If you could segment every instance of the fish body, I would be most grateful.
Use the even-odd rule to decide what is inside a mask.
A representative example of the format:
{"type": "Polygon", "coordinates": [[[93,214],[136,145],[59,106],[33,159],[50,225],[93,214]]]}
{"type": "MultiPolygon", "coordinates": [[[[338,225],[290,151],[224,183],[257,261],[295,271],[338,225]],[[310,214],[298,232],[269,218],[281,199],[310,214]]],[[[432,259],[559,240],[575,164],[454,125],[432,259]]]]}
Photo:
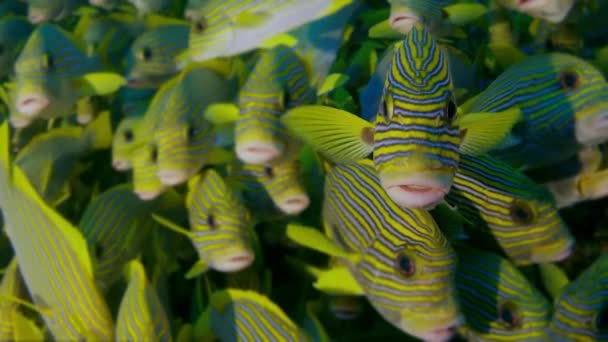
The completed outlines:
{"type": "Polygon", "coordinates": [[[310,199],[302,183],[300,175],[300,164],[299,160],[289,160],[270,166],[264,166],[249,164],[245,164],[238,162],[231,164],[228,172],[230,180],[241,189],[246,202],[248,206],[258,217],[262,219],[272,215],[273,211],[268,208],[277,208],[282,213],[289,215],[297,215],[306,209],[310,203],[310,199]]]}
{"type": "Polygon", "coordinates": [[[155,290],[150,283],[147,277],[143,264],[137,260],[133,260],[126,266],[128,277],[128,285],[121,302],[118,313],[115,338],[118,340],[137,340],[142,339],[148,341],[161,341],[168,342],[172,341],[170,325],[168,318],[155,290]]]}
{"type": "Polygon", "coordinates": [[[178,70],[175,58],[178,54],[188,47],[189,26],[185,24],[173,24],[171,25],[163,25],[149,29],[135,39],[130,48],[127,59],[132,62],[128,71],[128,86],[138,88],[157,88],[166,80],[178,74],[178,70]]]}
{"type": "Polygon", "coordinates": [[[458,248],[457,252],[459,261],[456,273],[456,285],[458,296],[466,323],[459,331],[470,341],[547,341],[546,332],[551,313],[551,304],[539,290],[535,288],[517,268],[507,260],[495,254],[468,248],[458,248]]]}
{"type": "Polygon", "coordinates": [[[82,38],[86,45],[86,52],[89,57],[98,56],[106,67],[116,70],[122,70],[122,63],[131,46],[136,38],[136,30],[127,23],[108,16],[106,17],[94,18],[90,24],[83,33],[82,38]]]}
{"type": "Polygon", "coordinates": [[[311,341],[310,337],[305,334],[284,312],[281,308],[265,296],[253,291],[234,289],[226,289],[212,294],[208,309],[197,322],[195,330],[195,336],[200,338],[213,336],[223,341],[247,341],[267,339],[277,341],[281,340],[303,342],[311,341]]]}
{"type": "Polygon", "coordinates": [[[154,133],[154,142],[158,152],[158,177],[163,184],[171,186],[186,182],[190,176],[194,175],[206,164],[210,162],[211,151],[214,145],[216,135],[213,125],[204,116],[205,109],[211,104],[216,103],[234,101],[236,94],[236,78],[229,79],[211,68],[204,66],[198,66],[193,64],[181,72],[177,77],[175,87],[171,93],[168,103],[158,121],[154,133]]]}
{"type": "Polygon", "coordinates": [[[516,124],[507,138],[500,144],[491,150],[491,154],[500,158],[515,166],[531,169],[552,164],[573,156],[583,146],[592,146],[607,140],[605,119],[608,114],[608,84],[599,70],[589,63],[577,57],[560,53],[547,54],[531,56],[509,68],[494,81],[480,94],[465,104],[471,111],[497,112],[516,105],[521,109],[523,116],[522,122],[516,124]]]}
{"type": "Polygon", "coordinates": [[[144,119],[141,117],[127,117],[122,120],[117,127],[112,142],[112,165],[115,170],[120,171],[126,171],[132,168],[133,152],[139,147],[141,139],[145,142],[146,138],[142,136],[140,128],[144,119]]]}
{"type": "Polygon", "coordinates": [[[382,188],[371,160],[362,160],[356,163],[333,166],[326,175],[322,216],[326,234],[342,249],[350,254],[359,255],[356,262],[337,258],[348,266],[368,300],[384,319],[403,331],[419,338],[435,341],[446,341],[454,334],[453,328],[459,325],[462,319],[456,299],[454,276],[456,265],[454,251],[428,212],[422,210],[406,209],[398,206],[390,199],[382,188]]]}
{"type": "Polygon", "coordinates": [[[524,13],[533,17],[543,19],[555,24],[559,23],[565,19],[576,2],[575,0],[532,0],[523,2],[515,0],[500,0],[497,2],[510,9],[524,13]]]}
{"type": "Polygon", "coordinates": [[[608,256],[602,255],[588,267],[575,279],[561,290],[561,293],[554,303],[554,313],[548,329],[548,337],[554,340],[565,341],[602,341],[608,339],[607,323],[605,319],[608,301],[605,294],[607,283],[606,271],[608,263],[608,256]]]}
{"type": "Polygon", "coordinates": [[[13,68],[15,62],[23,46],[33,30],[33,26],[24,18],[18,17],[5,17],[0,20],[0,78],[4,78],[14,73],[13,68]]]}
{"type": "Polygon", "coordinates": [[[219,57],[227,57],[237,55],[257,48],[268,39],[276,35],[290,31],[300,26],[324,16],[332,14],[351,2],[346,0],[319,0],[303,1],[291,0],[283,1],[261,0],[250,0],[246,1],[236,0],[225,1],[217,0],[212,0],[204,3],[195,13],[189,16],[193,19],[188,50],[191,60],[200,62],[219,57]]]}
{"type": "Polygon", "coordinates": [[[575,242],[567,226],[560,216],[552,194],[544,187],[535,183],[520,171],[497,159],[489,156],[467,156],[463,155],[454,182],[453,188],[445,198],[446,202],[455,209],[477,229],[485,230],[490,233],[510,259],[517,265],[558,261],[567,258],[572,252],[575,242]]]}
{"type": "Polygon", "coordinates": [[[84,239],[77,229],[44,202],[19,168],[10,163],[8,150],[9,142],[9,128],[6,120],[0,129],[1,143],[5,150],[0,153],[0,178],[3,185],[0,195],[0,202],[5,223],[5,231],[15,252],[15,256],[25,284],[36,306],[40,308],[44,320],[51,334],[58,340],[78,340],[85,339],[112,340],[114,327],[108,306],[94,283],[91,259],[84,239]]]}

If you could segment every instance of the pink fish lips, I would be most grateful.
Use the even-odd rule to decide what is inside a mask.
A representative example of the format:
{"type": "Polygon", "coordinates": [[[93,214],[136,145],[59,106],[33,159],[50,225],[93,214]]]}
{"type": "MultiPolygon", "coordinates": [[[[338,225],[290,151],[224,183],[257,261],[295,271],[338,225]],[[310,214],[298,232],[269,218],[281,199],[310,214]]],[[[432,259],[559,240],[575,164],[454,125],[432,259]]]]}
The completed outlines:
{"type": "Polygon", "coordinates": [[[410,180],[404,179],[402,180],[393,180],[389,182],[384,182],[383,186],[388,194],[395,203],[402,207],[416,209],[429,209],[439,204],[450,190],[451,184],[446,184],[442,182],[430,180],[410,180]]]}
{"type": "Polygon", "coordinates": [[[249,266],[253,262],[255,258],[254,254],[248,251],[241,251],[228,256],[217,262],[212,262],[215,269],[221,272],[236,272],[245,268],[249,266]]]}
{"type": "Polygon", "coordinates": [[[401,12],[393,13],[389,18],[389,23],[392,28],[397,31],[403,34],[407,34],[411,29],[415,23],[419,21],[419,19],[417,16],[401,12]]]}

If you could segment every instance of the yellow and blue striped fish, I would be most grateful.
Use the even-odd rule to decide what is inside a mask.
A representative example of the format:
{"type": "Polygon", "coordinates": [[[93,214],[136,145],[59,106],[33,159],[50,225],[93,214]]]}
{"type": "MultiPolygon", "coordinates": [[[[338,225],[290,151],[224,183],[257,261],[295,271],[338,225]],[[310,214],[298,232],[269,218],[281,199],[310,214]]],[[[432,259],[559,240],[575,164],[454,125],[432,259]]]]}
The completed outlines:
{"type": "Polygon", "coordinates": [[[131,184],[120,184],[109,189],[94,198],[87,206],[79,222],[79,227],[86,240],[90,250],[94,252],[94,272],[97,285],[104,291],[121,278],[123,266],[141,252],[151,232],[156,227],[149,212],[174,203],[178,204],[180,200],[175,199],[175,194],[167,193],[154,201],[143,201],[134,194],[131,184]]]}
{"type": "Polygon", "coordinates": [[[264,46],[267,41],[280,34],[285,33],[312,21],[332,14],[352,2],[351,0],[312,0],[308,1],[290,0],[277,1],[273,0],[212,0],[205,3],[195,11],[189,13],[189,17],[192,21],[188,51],[191,59],[200,62],[219,57],[226,57],[233,56],[264,46]]]}
{"type": "Polygon", "coordinates": [[[470,111],[497,112],[516,106],[522,110],[523,121],[515,125],[510,135],[490,152],[493,156],[497,156],[515,166],[531,169],[552,164],[573,156],[583,146],[593,146],[608,139],[605,123],[608,111],[608,84],[599,70],[588,62],[574,56],[558,53],[552,53],[528,57],[508,69],[487,87],[483,92],[464,104],[470,111]]]}
{"type": "Polygon", "coordinates": [[[3,185],[0,191],[0,205],[5,223],[5,231],[15,252],[15,257],[27,288],[35,304],[40,309],[43,318],[51,334],[58,340],[86,340],[91,339],[112,340],[114,327],[108,306],[95,284],[92,263],[86,242],[79,231],[43,201],[21,170],[10,162],[9,151],[9,127],[6,121],[0,127],[0,145],[4,147],[0,153],[0,181],[3,185]]]}
{"type": "Polygon", "coordinates": [[[567,258],[572,252],[575,242],[567,226],[560,216],[552,194],[545,188],[535,183],[520,171],[497,159],[486,156],[472,156],[462,155],[452,189],[445,197],[446,202],[456,209],[473,227],[477,231],[473,236],[481,236],[483,232],[490,233],[510,259],[517,265],[558,261],[567,258]]]}
{"type": "Polygon", "coordinates": [[[197,276],[210,268],[222,272],[234,272],[242,270],[252,264],[256,258],[253,247],[254,235],[251,215],[240,196],[220,174],[212,169],[207,169],[190,179],[188,183],[188,193],[186,199],[186,204],[189,213],[190,231],[181,228],[161,217],[155,217],[158,221],[170,228],[188,237],[191,241],[199,256],[199,260],[188,273],[188,278],[197,276]]]}
{"type": "Polygon", "coordinates": [[[272,166],[264,166],[249,164],[245,164],[238,162],[230,164],[228,174],[231,182],[241,189],[248,207],[260,218],[268,218],[266,214],[270,214],[268,208],[277,208],[283,213],[289,215],[297,215],[306,209],[310,203],[310,199],[302,183],[300,175],[300,160],[287,161],[283,161],[272,166]]]}
{"type": "Polygon", "coordinates": [[[165,192],[168,187],[162,183],[158,177],[158,150],[155,144],[148,142],[134,150],[133,154],[132,163],[133,168],[132,172],[133,190],[141,200],[153,200],[165,192]]]}
{"type": "Polygon", "coordinates": [[[206,119],[205,110],[208,106],[215,103],[231,101],[235,99],[236,95],[237,82],[236,78],[227,78],[215,68],[202,64],[192,64],[180,73],[170,94],[162,114],[158,120],[154,132],[154,143],[157,148],[158,177],[163,184],[170,186],[176,185],[186,182],[190,177],[198,172],[204,165],[214,161],[212,153],[216,137],[215,129],[211,122],[206,119]]]}
{"type": "Polygon", "coordinates": [[[145,268],[141,262],[137,260],[132,260],[125,266],[125,270],[128,280],[128,285],[123,297],[118,311],[116,329],[115,339],[123,341],[136,341],[140,340],[149,341],[162,341],[169,342],[173,340],[172,338],[169,320],[155,290],[147,279],[145,268]]]}
{"type": "Polygon", "coordinates": [[[126,171],[131,169],[134,151],[141,145],[139,141],[145,141],[146,137],[142,133],[140,128],[144,119],[144,117],[126,117],[119,123],[114,134],[112,142],[112,165],[115,170],[120,171],[126,171]]]}
{"type": "MultiPolygon", "coordinates": [[[[456,255],[450,244],[427,211],[403,208],[392,202],[381,186],[372,161],[366,159],[355,163],[337,165],[330,168],[326,175],[322,218],[326,233],[332,241],[323,243],[320,239],[305,241],[296,237],[296,241],[334,256],[346,265],[360,287],[361,292],[352,294],[364,295],[385,320],[406,333],[423,339],[446,340],[455,333],[455,328],[462,323],[454,285],[454,275],[456,267],[456,255]],[[332,243],[334,252],[322,247],[332,243]]],[[[291,234],[289,226],[287,233],[293,240],[295,235],[291,234]]],[[[344,282],[344,278],[337,281],[344,282]]]]}
{"type": "Polygon", "coordinates": [[[0,54],[0,78],[4,78],[14,73],[13,66],[25,43],[33,30],[33,26],[24,18],[18,17],[3,17],[0,21],[0,46],[2,46],[2,51],[0,54]]]}
{"type": "Polygon", "coordinates": [[[608,255],[603,255],[582,272],[577,278],[561,290],[560,294],[554,303],[554,313],[549,328],[549,336],[553,341],[603,341],[608,339],[608,298],[606,292],[608,278],[605,272],[608,265],[608,255]]]}
{"type": "Polygon", "coordinates": [[[11,111],[11,124],[18,128],[27,126],[36,118],[52,118],[70,115],[77,100],[80,96],[101,95],[106,95],[114,92],[123,85],[124,79],[118,74],[102,71],[101,63],[87,57],[79,41],[72,35],[58,26],[45,23],[36,28],[30,36],[15,63],[15,83],[10,103],[11,111]]]}
{"type": "Polygon", "coordinates": [[[536,289],[516,267],[508,261],[495,254],[478,250],[463,247],[456,250],[459,260],[455,278],[459,301],[465,318],[466,324],[459,329],[460,333],[470,341],[546,341],[546,330],[549,323],[551,312],[551,304],[540,291],[536,289]]]}
{"type": "Polygon", "coordinates": [[[237,342],[265,340],[282,341],[312,342],[311,338],[290,319],[281,308],[267,297],[256,292],[236,289],[226,289],[212,294],[207,311],[199,318],[194,329],[194,335],[195,339],[215,337],[224,342],[237,342]]]}
{"type": "Polygon", "coordinates": [[[140,88],[157,88],[165,81],[178,73],[177,65],[175,59],[178,54],[188,47],[189,26],[186,24],[172,24],[159,26],[148,30],[135,39],[131,46],[127,58],[129,67],[127,79],[129,87],[140,88]]]}

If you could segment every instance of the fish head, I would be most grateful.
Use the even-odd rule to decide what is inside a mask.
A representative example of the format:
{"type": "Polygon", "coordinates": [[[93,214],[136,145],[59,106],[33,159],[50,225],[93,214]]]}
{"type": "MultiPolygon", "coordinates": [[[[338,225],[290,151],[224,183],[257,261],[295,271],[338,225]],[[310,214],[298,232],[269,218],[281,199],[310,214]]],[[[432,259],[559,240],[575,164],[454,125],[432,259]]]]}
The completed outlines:
{"type": "MultiPolygon", "coordinates": [[[[271,166],[266,166],[238,163],[232,163],[230,172],[232,177],[246,189],[245,195],[251,197],[251,195],[247,194],[247,190],[262,190],[263,196],[268,196],[274,205],[282,212],[288,215],[297,215],[306,209],[310,203],[310,199],[305,189],[300,180],[299,167],[299,160],[286,160],[271,166]]],[[[248,202],[262,200],[254,197],[254,198],[247,198],[248,202]]],[[[259,191],[250,191],[255,196],[261,195],[259,191]]]]}
{"type": "Polygon", "coordinates": [[[570,283],[563,288],[554,302],[554,313],[549,326],[549,336],[559,340],[567,339],[576,340],[583,336],[595,341],[608,339],[608,297],[604,290],[607,286],[605,274],[608,264],[608,257],[604,253],[570,283]]]}
{"type": "Polygon", "coordinates": [[[190,120],[178,120],[180,121],[166,120],[164,118],[159,121],[157,128],[154,133],[154,139],[158,148],[158,177],[163,184],[171,186],[181,184],[187,181],[189,177],[196,173],[206,162],[215,140],[215,134],[210,123],[204,119],[190,120]]]}
{"type": "Polygon", "coordinates": [[[145,200],[152,200],[157,198],[165,191],[166,187],[162,183],[158,177],[158,151],[157,146],[153,143],[147,143],[139,147],[133,151],[132,165],[133,173],[133,189],[140,199],[145,200]]]}
{"type": "Polygon", "coordinates": [[[253,263],[255,256],[253,249],[252,234],[250,230],[252,226],[252,219],[248,210],[239,194],[213,169],[209,169],[202,172],[201,176],[195,176],[188,186],[189,191],[187,198],[189,209],[190,226],[194,235],[193,242],[199,254],[200,259],[205,261],[212,268],[221,272],[234,272],[244,269],[253,263]]]}
{"type": "Polygon", "coordinates": [[[389,0],[390,6],[389,24],[394,30],[403,34],[407,34],[413,27],[415,23],[419,22],[427,26],[433,31],[441,23],[442,17],[442,8],[450,3],[450,1],[442,0],[423,1],[409,0],[389,0]]]}
{"type": "Polygon", "coordinates": [[[28,0],[28,20],[33,24],[38,24],[54,20],[60,15],[64,8],[65,4],[61,1],[32,0],[28,0]]]}
{"type": "Polygon", "coordinates": [[[403,42],[397,48],[386,79],[384,92],[376,118],[373,136],[374,152],[374,161],[382,185],[392,199],[401,206],[412,208],[430,208],[440,202],[451,187],[459,159],[459,147],[461,140],[461,132],[454,122],[457,113],[447,56],[433,39],[429,31],[420,23],[416,23],[403,42]]]}
{"type": "Polygon", "coordinates": [[[136,117],[129,117],[122,120],[117,127],[112,142],[112,165],[115,170],[120,171],[130,170],[134,151],[141,142],[143,138],[139,129],[144,118],[136,117]]]}
{"type": "Polygon", "coordinates": [[[135,39],[128,53],[127,59],[132,60],[132,65],[128,72],[128,87],[137,88],[157,88],[167,80],[178,73],[177,64],[175,60],[177,55],[187,47],[188,27],[185,25],[165,25],[147,31],[135,39]]]}
{"type": "Polygon", "coordinates": [[[455,335],[457,327],[464,323],[456,296],[454,277],[456,266],[456,255],[447,241],[442,235],[432,219],[428,218],[428,229],[434,231],[435,238],[427,240],[420,244],[405,245],[400,242],[396,243],[390,239],[376,239],[365,251],[361,262],[356,268],[363,269],[373,269],[374,282],[366,276],[360,282],[369,301],[384,318],[403,331],[426,341],[447,341],[455,335]]]}
{"type": "Polygon", "coordinates": [[[469,250],[458,250],[459,262],[456,274],[456,286],[459,294],[460,304],[466,319],[465,335],[473,340],[493,340],[497,336],[507,336],[511,339],[540,339],[545,336],[551,313],[551,305],[542,293],[536,289],[516,267],[507,260],[495,254],[481,251],[469,250]]]}
{"type": "Polygon", "coordinates": [[[503,4],[506,7],[526,14],[536,18],[543,19],[555,24],[562,22],[566,17],[574,5],[575,0],[500,0],[499,2],[503,4]]]}
{"type": "Polygon", "coordinates": [[[188,47],[192,61],[201,62],[225,55],[227,51],[231,48],[235,37],[235,23],[221,11],[217,10],[202,14],[201,12],[192,19],[188,47]]]}
{"type": "Polygon", "coordinates": [[[89,4],[93,6],[94,6],[110,10],[111,9],[118,5],[119,1],[117,0],[89,0],[89,4]]]}

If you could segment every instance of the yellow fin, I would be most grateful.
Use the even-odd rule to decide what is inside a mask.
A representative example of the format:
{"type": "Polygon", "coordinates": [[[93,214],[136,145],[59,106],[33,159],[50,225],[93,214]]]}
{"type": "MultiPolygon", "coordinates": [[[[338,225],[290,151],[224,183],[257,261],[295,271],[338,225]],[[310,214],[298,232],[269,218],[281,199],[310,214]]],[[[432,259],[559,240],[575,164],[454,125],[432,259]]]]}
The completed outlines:
{"type": "Polygon", "coordinates": [[[179,234],[189,238],[193,238],[194,234],[190,231],[180,226],[161,216],[156,214],[151,214],[152,218],[157,222],[168,229],[169,229],[179,234]]]}
{"type": "Polygon", "coordinates": [[[344,266],[337,266],[323,272],[313,285],[317,289],[328,294],[337,295],[353,295],[357,296],[364,295],[364,292],[348,268],[344,266]]]}
{"type": "Polygon", "coordinates": [[[359,260],[359,256],[347,252],[338,246],[325,235],[319,231],[311,227],[295,224],[288,224],[286,234],[292,240],[304,246],[326,254],[332,256],[345,258],[346,259],[353,263],[357,263],[359,260]]]}
{"type": "Polygon", "coordinates": [[[105,149],[110,147],[112,143],[113,135],[111,123],[110,111],[103,111],[90,123],[86,126],[83,133],[85,137],[85,139],[89,139],[90,146],[94,149],[105,149]]]}
{"type": "Polygon", "coordinates": [[[53,314],[51,308],[47,307],[43,307],[9,294],[2,293],[0,296],[0,300],[4,301],[11,302],[21,305],[42,315],[49,317],[53,314]]]}
{"type": "Polygon", "coordinates": [[[209,269],[209,265],[203,260],[199,259],[186,274],[185,277],[187,279],[191,279],[195,278],[204,273],[209,269]]]}
{"type": "Polygon", "coordinates": [[[333,14],[337,12],[346,6],[353,2],[353,0],[329,0],[330,4],[330,5],[322,14],[319,18],[328,16],[333,14]]]}
{"type": "Polygon", "coordinates": [[[238,120],[240,109],[236,104],[232,103],[216,103],[210,105],[206,107],[204,115],[206,119],[216,125],[218,125],[236,122],[238,120]]]}
{"type": "Polygon", "coordinates": [[[608,169],[604,169],[604,170],[581,176],[578,185],[578,189],[581,195],[586,199],[598,199],[603,197],[608,196],[608,169]]]}
{"type": "Polygon", "coordinates": [[[248,28],[253,28],[261,26],[268,22],[268,21],[272,15],[266,12],[245,11],[234,17],[234,24],[241,27],[248,28]]]}
{"type": "Polygon", "coordinates": [[[225,149],[219,147],[215,147],[210,150],[208,158],[207,163],[213,165],[219,165],[226,164],[234,160],[234,156],[235,156],[233,152],[226,151],[225,149]]]}
{"type": "Polygon", "coordinates": [[[460,148],[461,152],[468,155],[478,155],[487,152],[500,143],[503,139],[507,137],[516,123],[522,120],[522,112],[517,106],[503,111],[495,113],[471,113],[460,116],[456,121],[464,135],[460,148]]]}
{"type": "Polygon", "coordinates": [[[292,35],[288,33],[280,33],[282,34],[275,35],[263,41],[258,47],[260,48],[269,49],[277,46],[282,45],[289,47],[294,47],[299,41],[292,35]]]}
{"type": "Polygon", "coordinates": [[[13,311],[12,316],[14,327],[14,335],[15,341],[32,341],[30,342],[39,341],[44,341],[44,335],[41,329],[31,320],[27,318],[22,314],[18,311],[13,311]]]}
{"type": "Polygon", "coordinates": [[[317,95],[320,96],[325,94],[343,85],[348,82],[350,76],[343,74],[338,73],[334,73],[327,76],[317,91],[317,95]]]}
{"type": "Polygon", "coordinates": [[[506,68],[519,62],[525,59],[528,56],[522,51],[513,45],[502,43],[492,43],[488,44],[488,48],[491,53],[494,57],[496,61],[502,68],[506,68]]]}
{"type": "Polygon", "coordinates": [[[143,265],[140,260],[141,256],[140,254],[138,257],[128,262],[124,267],[123,272],[124,270],[124,275],[126,280],[129,281],[135,277],[139,278],[140,277],[146,278],[146,273],[143,265]]]}
{"type": "Polygon", "coordinates": [[[174,61],[178,70],[183,70],[189,65],[193,63],[194,63],[192,56],[189,50],[188,49],[184,49],[181,53],[178,53],[174,59],[174,61]]]}
{"type": "Polygon", "coordinates": [[[372,26],[368,31],[368,37],[376,39],[399,39],[404,37],[403,34],[395,30],[391,27],[388,19],[380,22],[372,26]]]}
{"type": "Polygon", "coordinates": [[[558,297],[564,287],[569,284],[569,280],[567,276],[563,270],[555,264],[551,263],[547,263],[545,264],[538,264],[538,266],[541,276],[543,284],[545,288],[553,298],[555,301],[558,297]]]}
{"type": "Polygon", "coordinates": [[[145,23],[148,28],[155,28],[160,26],[171,25],[183,25],[190,26],[190,22],[183,19],[179,19],[171,17],[163,16],[164,15],[154,14],[151,13],[146,15],[145,19],[145,23]]]}
{"type": "Polygon", "coordinates": [[[97,11],[93,12],[91,10],[85,11],[85,7],[82,7],[76,10],[80,12],[80,18],[73,31],[74,36],[78,37],[78,38],[82,39],[86,31],[90,26],[93,21],[93,17],[97,11]]]}
{"type": "Polygon", "coordinates": [[[107,95],[115,92],[127,83],[126,79],[119,74],[110,72],[96,72],[92,73],[88,73],[73,81],[80,93],[85,96],[100,95],[107,95]]]}
{"type": "Polygon", "coordinates": [[[192,329],[192,335],[195,341],[207,342],[208,341],[210,342],[216,340],[212,329],[210,323],[210,307],[208,307],[197,319],[192,329]]]}
{"type": "Polygon", "coordinates": [[[286,112],[281,118],[281,122],[300,139],[318,151],[331,161],[338,163],[356,161],[366,157],[373,152],[373,137],[374,125],[348,112],[335,108],[319,105],[298,106],[286,112]]]}
{"type": "Polygon", "coordinates": [[[469,23],[479,18],[488,12],[488,8],[482,4],[476,3],[459,3],[450,5],[443,8],[443,9],[447,15],[449,22],[456,25],[464,25],[469,23]]]}

